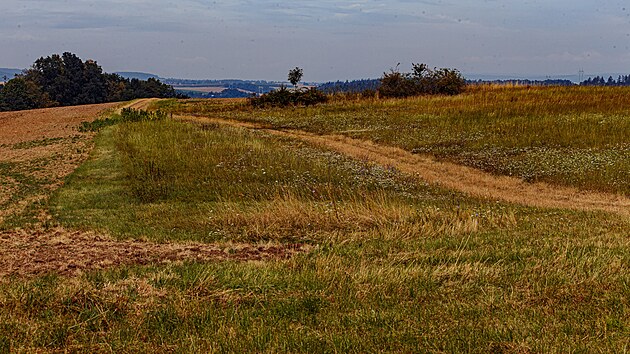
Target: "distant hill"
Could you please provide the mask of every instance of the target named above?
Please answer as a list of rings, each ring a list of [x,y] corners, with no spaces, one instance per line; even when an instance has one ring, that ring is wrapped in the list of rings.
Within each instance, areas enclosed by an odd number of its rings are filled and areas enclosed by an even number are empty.
[[[157,75],[149,73],[139,72],[115,72],[115,74],[117,74],[126,79],[136,79],[145,81],[149,79],[150,78],[159,79],[161,78]]]
[[[4,81],[4,77],[6,76],[8,80],[13,79],[16,74],[20,74],[22,71],[22,69],[2,68],[0,68],[0,81]]]
[[[233,88],[227,88],[223,89],[217,88],[217,91],[205,92],[186,89],[176,89],[176,92],[187,96],[191,98],[244,98],[251,97],[253,93]]]
[[[278,82],[270,82],[262,80],[243,80],[233,79],[211,80],[208,79],[204,80],[165,78],[160,81],[173,86],[177,90],[183,90],[196,91],[191,88],[216,88],[217,90],[230,89],[235,89],[243,91],[259,93],[266,93],[281,86],[284,83]],[[231,91],[233,94],[237,94],[235,92]]]
[[[582,73],[564,75],[533,75],[511,74],[483,74],[467,73],[462,75],[469,81],[474,82],[478,81],[487,82],[501,82],[524,81],[529,80],[535,82],[555,81],[558,80],[562,81],[565,80],[575,83],[579,83],[589,78],[602,77],[606,79],[612,76],[615,80],[620,76],[628,75],[625,73],[601,72],[590,73],[592,72],[584,72]]]

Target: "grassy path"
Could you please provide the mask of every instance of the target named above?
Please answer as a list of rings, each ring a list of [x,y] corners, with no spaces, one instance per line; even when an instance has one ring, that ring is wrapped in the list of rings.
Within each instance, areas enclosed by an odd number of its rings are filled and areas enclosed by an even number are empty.
[[[144,99],[140,99],[132,101],[124,105],[120,106],[117,110],[119,113],[122,109],[126,108],[137,109],[137,110],[146,109],[153,103],[159,100],[160,99],[154,98],[142,98]]]
[[[574,209],[579,210],[597,210],[630,216],[630,199],[621,195],[587,191],[581,191],[575,188],[555,186],[544,183],[528,183],[515,177],[498,176],[468,167],[446,162],[440,162],[427,155],[414,154],[399,148],[384,146],[372,142],[339,135],[321,135],[293,129],[287,130],[271,129],[264,125],[217,118],[210,118],[191,116],[175,116],[181,120],[196,123],[215,123],[261,130],[272,134],[299,139],[360,159],[366,159],[382,165],[394,167],[403,172],[414,175],[432,184],[437,184],[447,188],[467,193],[474,196],[505,201],[529,206]]]

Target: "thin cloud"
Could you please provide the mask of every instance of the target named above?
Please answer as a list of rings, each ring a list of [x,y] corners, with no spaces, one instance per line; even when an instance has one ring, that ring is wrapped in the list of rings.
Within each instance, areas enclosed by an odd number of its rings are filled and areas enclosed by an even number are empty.
[[[304,66],[309,80],[321,80],[379,76],[390,66],[407,61],[425,61],[431,65],[456,67],[469,71],[491,71],[545,73],[560,70],[577,70],[577,66],[584,65],[586,70],[618,71],[629,54],[630,10],[621,2],[593,2],[566,0],[550,1],[484,0],[355,0],[341,2],[332,0],[282,2],[275,0],[85,0],[1,0],[0,5],[0,48],[12,48],[0,52],[0,66],[26,67],[38,56],[68,50],[87,54],[113,70],[153,70],[162,75],[213,78],[219,76],[282,79],[287,67]],[[616,66],[600,69],[596,66]]]

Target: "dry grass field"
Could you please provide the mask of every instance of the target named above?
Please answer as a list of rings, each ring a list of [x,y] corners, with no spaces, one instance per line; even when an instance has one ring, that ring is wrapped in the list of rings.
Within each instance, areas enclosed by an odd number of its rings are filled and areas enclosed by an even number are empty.
[[[272,129],[260,124],[215,118],[188,116],[175,116],[180,120],[197,124],[221,124],[265,131],[272,134],[305,141],[359,159],[369,160],[384,166],[398,169],[405,173],[419,177],[423,181],[466,193],[473,196],[494,199],[531,206],[565,208],[584,210],[601,210],[630,216],[630,199],[622,195],[587,191],[539,182],[529,183],[518,178],[507,176],[498,176],[476,169],[444,161],[438,161],[430,156],[414,154],[398,148],[380,145],[372,142],[340,135],[313,134],[305,131]]]
[[[102,126],[98,133],[78,133],[79,121],[96,119],[101,112],[95,106],[87,118],[66,118],[63,110],[51,111],[67,134],[2,141],[2,183],[1,204],[13,208],[0,223],[0,352],[452,352],[495,353],[627,352],[630,333],[630,228],[625,161],[630,120],[625,107],[626,89],[536,88],[476,88],[460,96],[386,100],[338,99],[315,108],[253,109],[243,100],[142,100],[131,107],[160,109],[175,115],[159,119]],[[57,148],[58,158],[76,162],[45,179],[52,167],[27,157],[43,147]],[[23,113],[33,131],[47,130],[37,111]],[[566,150],[569,162],[549,172],[547,164]],[[121,114],[113,107],[107,106],[108,114]]]

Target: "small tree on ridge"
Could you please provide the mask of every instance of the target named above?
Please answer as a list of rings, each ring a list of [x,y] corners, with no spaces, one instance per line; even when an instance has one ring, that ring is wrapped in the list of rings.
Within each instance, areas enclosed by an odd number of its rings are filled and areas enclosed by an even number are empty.
[[[303,70],[299,67],[295,67],[295,68],[290,70],[288,74],[288,79],[290,83],[294,85],[294,87],[297,87],[297,85],[300,81],[302,78],[303,74]]]

